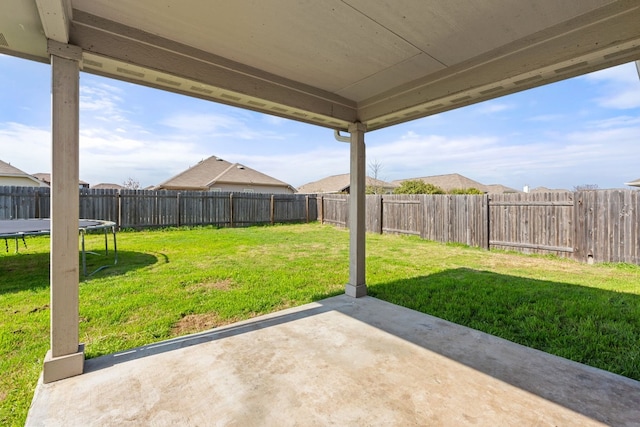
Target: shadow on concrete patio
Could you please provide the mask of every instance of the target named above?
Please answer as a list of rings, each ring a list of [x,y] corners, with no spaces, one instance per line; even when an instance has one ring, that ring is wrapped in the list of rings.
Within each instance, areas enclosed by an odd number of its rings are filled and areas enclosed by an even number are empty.
[[[238,425],[524,425],[637,425],[640,415],[637,398],[640,393],[639,382],[525,347],[490,335],[370,297],[354,299],[342,295],[212,330],[86,361],[86,374],[54,383],[39,384],[26,424],[39,426],[45,423],[111,425],[160,423]]]

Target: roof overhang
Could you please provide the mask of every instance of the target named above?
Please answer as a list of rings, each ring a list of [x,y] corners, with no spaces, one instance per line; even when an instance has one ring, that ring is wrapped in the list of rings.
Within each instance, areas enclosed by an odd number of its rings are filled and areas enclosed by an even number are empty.
[[[328,0],[321,2],[292,2],[288,0],[239,1],[218,3],[201,0],[186,3],[176,0],[4,0],[0,6],[0,52],[48,62],[47,39],[81,47],[83,71],[344,131],[351,122],[361,121],[370,131],[639,59],[640,55],[640,2],[633,0],[543,0],[519,2],[505,0],[428,2],[417,0]]]

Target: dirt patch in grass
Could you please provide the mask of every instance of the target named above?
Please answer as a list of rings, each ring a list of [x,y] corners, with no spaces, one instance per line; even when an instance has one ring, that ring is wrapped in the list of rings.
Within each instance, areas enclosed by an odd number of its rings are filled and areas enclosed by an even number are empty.
[[[174,336],[179,336],[199,332],[232,323],[236,320],[232,319],[220,319],[217,313],[206,313],[202,314],[190,314],[185,316],[181,319],[172,327],[171,334]]]
[[[232,279],[227,278],[222,280],[212,281],[203,282],[189,285],[188,290],[193,292],[194,291],[202,289],[210,290],[214,290],[227,291],[231,290],[234,284]]]
[[[8,392],[0,392],[0,402],[4,401],[7,397],[8,396]]]
[[[37,307],[29,311],[29,313],[34,313],[47,310],[49,309],[49,305],[47,304],[45,304],[45,305],[41,307]]]

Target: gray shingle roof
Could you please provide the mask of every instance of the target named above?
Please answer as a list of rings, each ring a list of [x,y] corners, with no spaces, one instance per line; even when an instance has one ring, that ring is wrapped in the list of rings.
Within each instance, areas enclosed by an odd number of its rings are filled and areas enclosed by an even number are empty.
[[[238,163],[231,163],[215,156],[211,156],[168,180],[160,184],[157,188],[168,189],[201,190],[206,190],[217,184],[247,184],[263,186],[291,187],[289,184]]]
[[[124,189],[124,186],[114,183],[100,183],[90,187],[93,189],[118,189],[116,190]]]
[[[571,192],[570,190],[562,189],[550,189],[546,187],[545,187],[540,186],[530,190],[530,193],[558,193]]]
[[[51,174],[49,173],[36,173],[32,175],[32,176],[41,181],[45,183],[50,185],[51,183]],[[89,183],[85,181],[81,180],[79,180],[79,184],[88,185],[89,185]]]
[[[519,193],[520,191],[503,185],[501,184],[493,184],[489,185],[486,185],[487,191],[489,193],[497,194],[512,193]]]
[[[28,175],[28,174],[12,165],[1,160],[0,161],[0,175],[13,176],[21,176]]]
[[[298,192],[307,194],[326,193],[339,193],[348,191],[350,184],[350,173],[345,173],[347,174],[334,175],[312,182],[304,184],[298,188]],[[370,177],[366,177],[366,185],[380,187],[387,189],[391,189],[397,186],[396,185],[380,180],[375,179]]]

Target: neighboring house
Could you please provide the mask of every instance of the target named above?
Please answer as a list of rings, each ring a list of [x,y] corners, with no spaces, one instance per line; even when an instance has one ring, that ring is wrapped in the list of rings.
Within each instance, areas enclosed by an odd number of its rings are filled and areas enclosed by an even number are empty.
[[[348,172],[347,174],[335,175],[324,178],[320,180],[305,184],[298,188],[298,193],[310,194],[333,193],[349,193],[350,189],[350,175]],[[382,189],[382,193],[391,193],[398,186],[381,180],[379,180],[366,176],[366,185],[369,187],[376,187]]]
[[[529,191],[529,193],[560,193],[571,192],[570,190],[562,189],[550,189],[546,187],[537,187]]]
[[[155,187],[156,190],[214,191],[235,192],[248,192],[278,194],[288,194],[295,193],[295,189],[289,184],[238,163],[231,163],[215,156],[213,156],[200,162],[196,165],[162,183]]]
[[[15,186],[38,187],[48,187],[48,185],[40,181],[34,177],[19,169],[1,160],[0,161],[0,186]]]
[[[35,173],[37,174],[33,174],[33,176],[42,182],[46,183],[49,187],[51,184],[51,174],[49,173]],[[89,188],[90,184],[84,181],[80,180],[79,181],[79,188]]]
[[[492,184],[490,185],[486,185],[487,192],[491,194],[501,194],[513,193],[517,193],[521,192],[517,190],[500,184]]]
[[[124,189],[124,186],[120,185],[121,184],[109,183],[100,183],[90,187],[93,189],[112,189],[119,190]]]
[[[636,187],[640,187],[640,178],[639,178],[635,180],[630,182],[625,183],[625,185],[630,186]]]
[[[404,179],[392,181],[393,184],[401,185],[402,182],[420,180],[428,184],[431,184],[436,186],[448,193],[452,190],[457,189],[466,189],[475,188],[487,194],[488,189],[485,185],[456,173],[450,174],[432,176]]]

